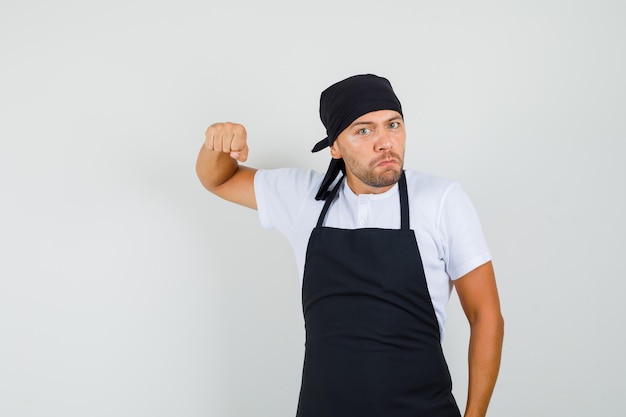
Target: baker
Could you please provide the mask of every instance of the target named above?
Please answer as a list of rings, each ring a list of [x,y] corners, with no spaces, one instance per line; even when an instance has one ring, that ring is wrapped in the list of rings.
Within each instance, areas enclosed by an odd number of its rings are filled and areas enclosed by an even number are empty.
[[[452,393],[451,379],[441,347],[446,315],[444,310],[454,286],[470,325],[468,398],[464,415],[470,417],[485,416],[499,370],[504,327],[491,257],[474,207],[457,182],[404,168],[405,127],[401,104],[387,78],[364,73],[339,81],[322,92],[320,100],[320,115],[328,136],[313,146],[314,152],[330,147],[331,162],[326,173],[290,168],[258,170],[238,164],[248,157],[247,132],[239,123],[215,123],[208,128],[195,166],[200,181],[210,191],[226,200],[258,210],[262,225],[281,231],[294,248],[300,277],[306,333],[306,347],[297,417],[457,417],[461,415]]]

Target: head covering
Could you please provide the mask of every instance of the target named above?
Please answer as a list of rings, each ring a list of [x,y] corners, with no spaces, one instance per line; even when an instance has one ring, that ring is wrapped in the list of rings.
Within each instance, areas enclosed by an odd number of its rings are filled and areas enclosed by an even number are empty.
[[[322,92],[320,99],[320,118],[326,128],[327,136],[315,145],[311,152],[317,152],[332,145],[342,131],[358,118],[363,115],[374,111],[385,110],[394,110],[402,115],[401,105],[391,86],[390,82],[385,78],[370,74],[362,74],[349,77],[332,85]],[[332,159],[324,179],[316,196],[316,200],[325,200],[329,193],[328,189],[340,172],[345,170],[345,165],[343,159]]]

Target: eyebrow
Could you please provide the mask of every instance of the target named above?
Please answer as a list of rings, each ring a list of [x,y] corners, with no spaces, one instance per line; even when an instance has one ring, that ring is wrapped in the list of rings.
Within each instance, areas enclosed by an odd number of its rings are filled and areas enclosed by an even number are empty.
[[[349,127],[355,127],[361,125],[370,125],[375,124],[375,122],[366,120],[362,120],[364,121],[356,121],[352,123]],[[402,121],[402,117],[400,116],[394,116],[386,121],[385,123],[387,123],[395,121]]]

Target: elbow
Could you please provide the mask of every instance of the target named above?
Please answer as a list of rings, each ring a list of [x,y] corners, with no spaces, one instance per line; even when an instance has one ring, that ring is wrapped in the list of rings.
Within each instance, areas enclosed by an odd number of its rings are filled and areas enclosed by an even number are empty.
[[[499,339],[503,339],[504,335],[505,323],[504,318],[499,309],[492,311],[486,311],[475,314],[469,319],[470,328],[474,330],[485,331],[492,334]]]
[[[500,312],[499,316],[498,314],[497,327],[502,338],[503,338],[505,330],[505,323],[503,315]]]
[[[502,344],[504,338],[505,324],[503,315],[499,312],[495,315],[494,316],[492,325],[493,331],[500,344]]]

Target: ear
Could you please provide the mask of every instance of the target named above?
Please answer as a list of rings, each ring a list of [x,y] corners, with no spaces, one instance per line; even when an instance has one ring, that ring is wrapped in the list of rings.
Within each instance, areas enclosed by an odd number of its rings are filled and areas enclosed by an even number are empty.
[[[330,153],[332,158],[334,159],[338,159],[342,158],[342,155],[337,144],[337,140],[335,140],[330,148]]]

